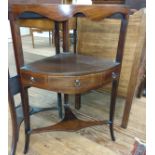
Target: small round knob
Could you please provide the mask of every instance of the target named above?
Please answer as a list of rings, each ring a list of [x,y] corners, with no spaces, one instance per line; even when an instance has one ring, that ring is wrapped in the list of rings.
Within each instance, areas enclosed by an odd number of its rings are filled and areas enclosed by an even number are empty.
[[[80,84],[80,80],[75,80],[74,85],[76,87],[80,87],[81,83]]]
[[[29,79],[33,82],[36,80],[34,79],[36,78],[32,77]]]
[[[112,72],[112,77],[113,79],[117,79],[119,76],[119,74],[114,72]]]

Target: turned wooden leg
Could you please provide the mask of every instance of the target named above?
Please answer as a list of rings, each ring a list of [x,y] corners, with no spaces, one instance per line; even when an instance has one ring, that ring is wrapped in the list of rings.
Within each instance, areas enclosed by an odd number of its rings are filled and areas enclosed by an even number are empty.
[[[34,40],[33,31],[30,27],[30,33],[32,40],[32,45],[34,49]]]
[[[51,38],[51,34],[49,29],[49,43],[50,47],[52,43]]]
[[[81,95],[80,94],[76,94],[75,97],[75,109],[79,110],[81,107]]]
[[[77,45],[77,30],[75,28],[73,31],[74,43],[74,53],[78,52],[76,51]]]
[[[115,140],[115,139],[113,127],[114,120],[115,108],[117,94],[118,84],[118,74],[114,73],[112,75],[112,88],[111,97],[110,112],[110,118],[109,119],[110,123],[110,127],[109,125],[110,129],[111,138],[114,142]]]
[[[61,93],[58,93],[57,96],[57,103],[58,101],[57,105],[58,103],[58,107],[59,117],[62,118],[63,117],[62,110],[62,98]]]
[[[29,146],[29,142],[30,136],[29,131],[30,133],[30,122],[29,109],[29,105],[28,92],[28,88],[24,88],[23,86],[21,93],[22,97],[22,104],[24,116],[25,131],[25,141],[24,154],[26,154],[28,150]]]

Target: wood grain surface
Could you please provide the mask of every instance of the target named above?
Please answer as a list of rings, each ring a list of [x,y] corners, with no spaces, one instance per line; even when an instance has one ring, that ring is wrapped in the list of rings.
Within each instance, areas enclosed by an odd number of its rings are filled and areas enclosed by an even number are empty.
[[[122,98],[118,98],[116,106],[115,125],[116,136],[117,140],[116,142],[112,142],[109,135],[109,130],[107,126],[102,126],[86,128],[74,133],[58,132],[53,132],[49,133],[39,134],[32,135],[31,139],[29,153],[28,151],[27,155],[61,155],[69,155],[67,154],[76,155],[95,155],[93,154],[102,155],[126,155],[130,152],[133,147],[134,137],[138,137],[143,140],[147,139],[146,138],[145,130],[146,126],[145,121],[145,98],[139,99],[134,99],[133,104],[131,111],[130,119],[129,124],[127,129],[122,129],[120,126],[124,104],[124,100]],[[104,118],[108,117],[109,94],[105,93],[92,93],[82,96],[82,106],[80,111],[75,111],[78,115],[78,117],[83,119],[90,120],[94,117],[97,119],[102,119],[104,113]],[[23,37],[22,40],[24,44],[23,50],[26,63],[29,63],[43,58],[47,56],[54,55],[54,47],[48,47],[48,38],[35,37],[39,44],[37,48],[33,49],[30,37],[27,37]],[[57,98],[56,93],[42,90],[40,89],[31,88],[29,91],[30,99],[30,104],[34,106],[41,107],[52,107],[56,105]],[[45,113],[45,112],[32,116],[31,119],[32,123],[31,124],[33,128],[49,125],[52,121],[54,123],[59,121],[57,111],[50,111]],[[16,71],[12,46],[12,42],[9,45],[9,65],[11,76],[15,75]],[[22,124],[20,131],[20,135],[17,148],[17,155],[23,155],[24,137],[24,124]],[[8,147],[10,152],[10,144],[12,136],[11,129],[11,119],[9,114],[9,142]],[[74,97],[70,95],[69,102],[74,109]],[[20,103],[20,97],[15,95],[16,104]]]
[[[80,13],[89,18],[93,20],[99,20],[112,15],[117,12],[127,15],[128,14],[130,10],[126,7],[122,5],[82,5],[62,5],[46,4],[38,5],[32,4],[26,5],[19,4],[21,5],[15,4],[11,7],[11,12],[14,12],[14,19],[16,19],[21,13],[28,12],[33,12],[44,17],[46,17],[52,20],[60,21],[64,21],[69,19],[75,15]],[[22,17],[21,15],[20,17]]]
[[[99,24],[96,23],[88,19],[79,19],[78,24],[78,37],[77,50],[80,53],[85,55],[89,55],[101,58],[109,58],[114,59],[116,55],[116,53],[118,42],[118,33],[120,29],[120,20],[112,19],[106,19],[99,22]],[[130,16],[129,20],[125,46],[121,73],[118,91],[118,95],[126,97],[127,95],[130,82],[130,78],[133,77],[132,72],[132,70],[137,72],[138,71],[139,61],[142,55],[142,50],[145,40],[145,9],[144,11],[143,9]],[[100,90],[106,90],[110,91],[110,86],[107,86]],[[138,43],[141,42],[140,44]]]

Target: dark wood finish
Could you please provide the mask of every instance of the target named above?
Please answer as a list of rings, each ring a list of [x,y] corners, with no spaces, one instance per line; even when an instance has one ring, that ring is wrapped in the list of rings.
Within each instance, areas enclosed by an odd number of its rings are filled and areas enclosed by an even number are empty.
[[[72,1],[74,0],[63,0],[63,4],[72,4]]]
[[[22,47],[21,39],[20,34],[20,30],[18,26],[13,22],[13,17],[11,12],[9,12],[9,16],[11,31],[12,35],[13,45],[14,51],[17,51],[13,54],[15,54],[15,60],[17,68],[17,74],[20,75],[20,67],[24,65],[24,61]]]
[[[19,131],[20,127],[21,124],[24,119],[23,114],[23,110],[21,106],[22,105],[16,106],[18,107],[15,106],[14,95],[19,94],[17,93],[21,93],[21,89],[20,84],[19,77],[18,75],[13,77],[10,77],[9,73],[8,75],[8,93],[9,107],[11,116],[12,124],[12,140],[11,155],[15,155],[18,139],[19,135]],[[45,111],[50,110],[57,110],[57,108],[53,107],[55,108],[44,108],[30,107],[29,114],[30,115],[32,115],[36,113]],[[60,111],[59,112],[60,114]]]
[[[120,32],[119,40],[118,44],[118,48],[116,57],[116,61],[121,62],[123,57],[124,42],[125,40],[127,22],[126,20],[122,20]],[[76,97],[74,98],[76,98],[75,103],[75,105],[76,109],[80,109],[81,105],[81,102],[80,95]]]
[[[69,21],[64,21],[62,26],[63,28],[63,52],[68,52],[69,50],[69,30],[68,25],[69,27],[68,22]]]
[[[69,19],[75,15],[79,13],[81,13],[85,15],[88,18],[92,20],[99,20],[112,15],[115,13],[119,12],[120,13],[128,15],[129,11],[126,7],[119,5],[111,5],[113,6],[107,5],[92,5],[91,7],[86,5],[56,5],[52,4],[38,5],[33,4],[27,5],[20,5],[16,4],[12,6],[12,10],[14,13],[14,18],[19,16],[21,13],[28,12],[34,12],[41,15],[41,16],[46,17],[52,20],[57,21],[65,21]],[[63,11],[66,10],[67,10],[67,12]]]
[[[30,124],[29,109],[28,94],[28,88],[24,87],[21,85],[21,94],[22,104],[24,117],[25,131],[25,143],[24,152],[25,154],[28,148],[29,140],[29,136],[28,132],[30,129]]]
[[[78,111],[81,107],[81,94],[77,94],[76,96],[75,94],[75,107]]]
[[[110,112],[110,116],[109,121],[110,119],[110,126],[109,124],[111,136],[113,141],[115,141],[115,138],[113,130],[113,125],[114,119],[115,109],[116,99],[118,87],[119,78],[119,74],[115,73],[113,73],[112,76],[112,90],[111,97]]]
[[[17,77],[16,77],[9,79],[11,87],[9,86],[10,88],[8,89],[9,91],[8,95],[9,93],[8,99],[9,97],[10,108],[12,120],[13,135],[12,146],[11,154],[14,155],[15,153],[18,137],[18,129],[20,125],[23,120],[23,118],[18,119],[18,116],[16,116],[13,97],[14,94],[9,94],[11,93],[10,91],[12,88],[12,83],[14,83],[13,86],[14,84],[13,88],[16,88],[18,85],[17,84],[21,84],[20,78],[19,77],[17,81]],[[22,49],[21,42],[21,40],[19,26],[12,22],[13,21],[12,14],[13,13],[9,12],[9,16],[11,29],[13,41],[13,45],[14,49],[17,71],[18,75],[20,75],[20,67],[24,65],[24,61]],[[46,109],[38,109],[34,108],[32,115],[33,114],[37,112],[43,111]],[[59,108],[59,116],[62,117],[62,108]],[[21,98],[22,101],[22,106],[24,107],[23,101],[24,97]],[[17,90],[15,91],[19,93],[19,88],[15,89]],[[60,106],[61,102],[60,104],[61,99],[60,101],[59,99],[58,106]],[[20,120],[19,123],[18,125],[16,120]],[[23,92],[20,90],[21,95],[23,95]],[[28,112],[23,116],[25,116],[30,113]],[[27,140],[28,142],[28,137],[26,134]],[[27,147],[27,145],[25,148],[26,151]],[[27,95],[27,92],[24,94]],[[25,117],[24,120],[27,120]],[[57,97],[60,98],[60,96]],[[16,87],[15,86],[16,83]],[[26,108],[22,108],[24,109]]]
[[[69,106],[68,99],[68,95],[66,94],[64,94],[64,118],[61,120],[62,121],[54,125],[46,127],[35,129],[30,131],[30,133],[38,133],[54,131],[64,131],[71,132],[79,130],[83,128],[90,127],[88,126],[99,125],[108,124],[111,122],[107,121],[87,121],[79,120],[71,110]]]
[[[76,53],[77,45],[76,44],[77,43],[77,30],[75,29],[73,30],[73,36],[74,36],[74,53]],[[76,26],[76,27],[78,27]],[[77,21],[76,21],[77,22]],[[77,25],[77,24],[76,25]]]
[[[63,36],[63,52],[68,52],[69,50],[69,39],[68,41],[69,37],[69,32],[68,25],[68,21],[64,21],[62,24]],[[69,98],[68,94],[64,94],[64,106],[65,105],[69,104],[68,103]],[[65,113],[64,118],[66,117],[66,113],[67,109],[65,109],[65,106],[64,107]],[[65,123],[65,119],[64,120]],[[63,120],[62,121],[63,123]]]
[[[60,25],[59,22],[54,22],[55,27],[54,32],[55,37],[54,35],[55,42],[56,54],[59,54],[60,52],[60,35],[59,31],[60,27],[59,29]]]
[[[76,51],[77,47],[77,19],[75,16],[75,25],[76,29],[73,30],[73,34],[74,40],[73,39],[74,43],[74,53],[78,52]],[[79,94],[77,95],[76,93],[75,98],[75,108],[79,110],[81,107],[81,95]]]
[[[61,53],[60,52],[60,36],[59,29],[60,31],[60,26],[59,22],[55,21],[54,24],[55,27],[54,32],[54,38],[55,42],[54,40],[55,46],[56,55],[57,54]],[[58,106],[60,110],[59,111],[59,117],[62,118],[63,117],[62,110],[62,98],[61,93],[57,93]]]
[[[127,128],[128,121],[129,119],[130,111],[132,104],[133,97],[135,92],[137,83],[136,84],[137,79],[136,81],[137,78],[133,79],[134,78],[130,78],[133,80],[130,80],[129,86],[127,92],[128,90],[127,96],[125,96],[125,105],[123,117],[121,126],[124,128]],[[131,8],[132,9],[136,9],[145,8],[146,6],[146,0],[92,0],[92,3],[95,4],[120,4],[118,3],[123,4],[125,4]],[[142,91],[142,89],[146,89],[144,88],[145,86],[145,74],[144,76],[144,81],[143,79],[140,86],[139,84],[139,90],[137,94],[139,97]],[[137,10],[133,10],[133,12],[135,11]],[[133,76],[135,75],[130,75]],[[122,44],[122,41],[121,42]],[[120,45],[121,47],[121,44]]]
[[[78,54],[72,53],[68,53],[58,54],[55,56],[46,58],[26,65],[18,66],[21,79],[21,88],[22,93],[25,124],[25,134],[26,138],[25,143],[25,154],[28,150],[30,133],[35,133],[51,131],[55,130],[58,131],[75,131],[88,126],[106,124],[110,124],[111,139],[114,140],[113,125],[115,107],[115,103],[117,92],[117,82],[119,79],[119,74],[120,74],[123,51],[124,38],[126,31],[126,24],[123,24],[120,31],[121,33],[120,38],[116,60],[114,63],[112,60],[100,59],[89,56],[85,56]],[[19,28],[17,20],[20,19],[22,13],[27,12],[34,12],[46,17],[55,21],[56,32],[54,32],[58,34],[56,41],[56,49],[57,53],[60,53],[59,34],[59,29],[58,24],[61,23],[63,24],[63,52],[68,52],[68,20],[75,16],[81,15],[86,17],[92,20],[98,21],[101,19],[111,16],[116,13],[120,12],[123,16],[124,23],[125,23],[128,18],[129,11],[126,7],[115,5],[112,6],[108,5],[95,6],[77,5],[52,5],[48,4],[42,5],[35,5],[31,4],[29,5],[13,5],[12,10],[12,14],[11,23],[17,29],[14,29],[14,38],[20,38],[19,32]],[[39,129],[30,129],[29,109],[28,94],[27,89],[32,86],[49,90],[55,91],[64,94],[64,111],[65,109],[64,117],[61,122],[55,125],[50,126]],[[111,100],[110,117],[109,121],[83,121],[78,119],[72,112],[69,107],[68,98],[68,94],[80,94],[98,88],[107,83],[113,82],[113,87]],[[16,55],[22,53],[22,47],[20,41],[20,46],[15,46],[15,51]],[[15,59],[19,61],[20,57],[18,57]],[[13,42],[16,44],[18,42]]]
[[[65,112],[65,113],[64,117],[62,121],[54,125],[46,127],[35,129],[29,132],[32,133],[40,133],[44,132],[57,131],[64,131],[71,132],[79,130],[83,128],[89,127],[91,126],[98,125],[109,124],[109,121],[85,121],[77,119],[77,117],[75,116],[67,105],[64,106]]]
[[[125,2],[125,0],[92,0],[92,3],[95,4],[124,4]]]
[[[8,3],[10,7],[12,4],[30,4],[28,3],[33,4],[37,3],[36,4],[48,3],[49,5],[49,3],[54,4],[59,4],[63,3],[63,0],[9,0]]]
[[[76,94],[83,93],[89,90],[94,89],[103,85],[109,81],[110,81],[112,72],[119,71],[120,67],[120,63],[112,62],[107,60],[97,59],[93,57],[74,54],[70,54],[65,53],[67,54],[61,54],[51,57],[43,59],[27,65],[21,68],[21,76],[22,84],[23,84],[28,87],[29,86],[33,86],[58,92],[68,94]]]
[[[116,59],[117,62],[122,62],[123,56],[124,42],[125,44],[126,31],[127,21],[123,19],[121,24],[120,33],[118,45]]]
[[[12,142],[11,151],[11,155],[14,155],[15,153],[18,139],[18,135],[19,127],[17,120],[16,112],[15,110],[15,106],[14,99],[12,94],[13,94],[14,91],[16,95],[17,91],[18,93],[19,87],[14,90],[11,89],[14,89],[10,86],[10,82],[9,80],[8,87],[8,93],[9,105],[11,117],[12,123]],[[16,82],[16,78],[15,78],[12,80]]]

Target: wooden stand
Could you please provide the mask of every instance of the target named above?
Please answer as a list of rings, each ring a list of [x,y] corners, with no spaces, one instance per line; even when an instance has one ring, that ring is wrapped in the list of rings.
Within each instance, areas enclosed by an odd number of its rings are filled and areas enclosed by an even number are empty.
[[[30,133],[36,133],[52,131],[75,131],[87,127],[95,125],[109,124],[111,137],[114,142],[115,139],[113,126],[114,124],[114,120],[115,108],[117,93],[118,85],[120,74],[123,55],[123,51],[128,17],[130,10],[126,7],[115,5],[117,6],[104,6],[68,5],[69,8],[67,14],[64,11],[66,8],[65,4],[60,6],[54,5],[36,5],[33,4],[29,5],[14,5],[11,11],[10,20],[12,32],[16,62],[17,66],[17,70],[20,75],[21,93],[22,104],[24,117],[25,129],[25,144],[24,153],[27,153],[29,146],[30,137]],[[68,40],[69,36],[68,35],[69,28],[68,21],[76,15],[76,17],[86,16],[86,17],[92,19],[90,20],[98,21],[102,19],[113,15],[119,12],[122,14],[121,19],[121,23],[120,32],[117,51],[115,61],[105,59],[105,60],[96,58],[91,56],[86,56],[74,53],[69,53]],[[36,13],[37,13],[54,20],[55,32],[55,41],[56,53],[57,55],[36,61],[29,64],[24,64],[24,59],[22,51],[22,46],[21,37],[19,31],[18,18],[23,18],[19,15],[26,11]],[[51,126],[35,129],[31,130],[30,123],[30,119],[29,112],[30,110],[28,96],[28,89],[31,87],[35,87],[48,90],[57,92],[59,97],[60,93],[64,94],[64,117],[61,122]],[[72,112],[69,107],[68,102],[68,95],[72,94],[77,95],[96,89],[101,87],[108,83],[112,83],[109,120],[107,121],[84,121],[77,118]],[[59,37],[60,24],[62,24],[63,36],[63,53],[60,54],[60,35]]]

